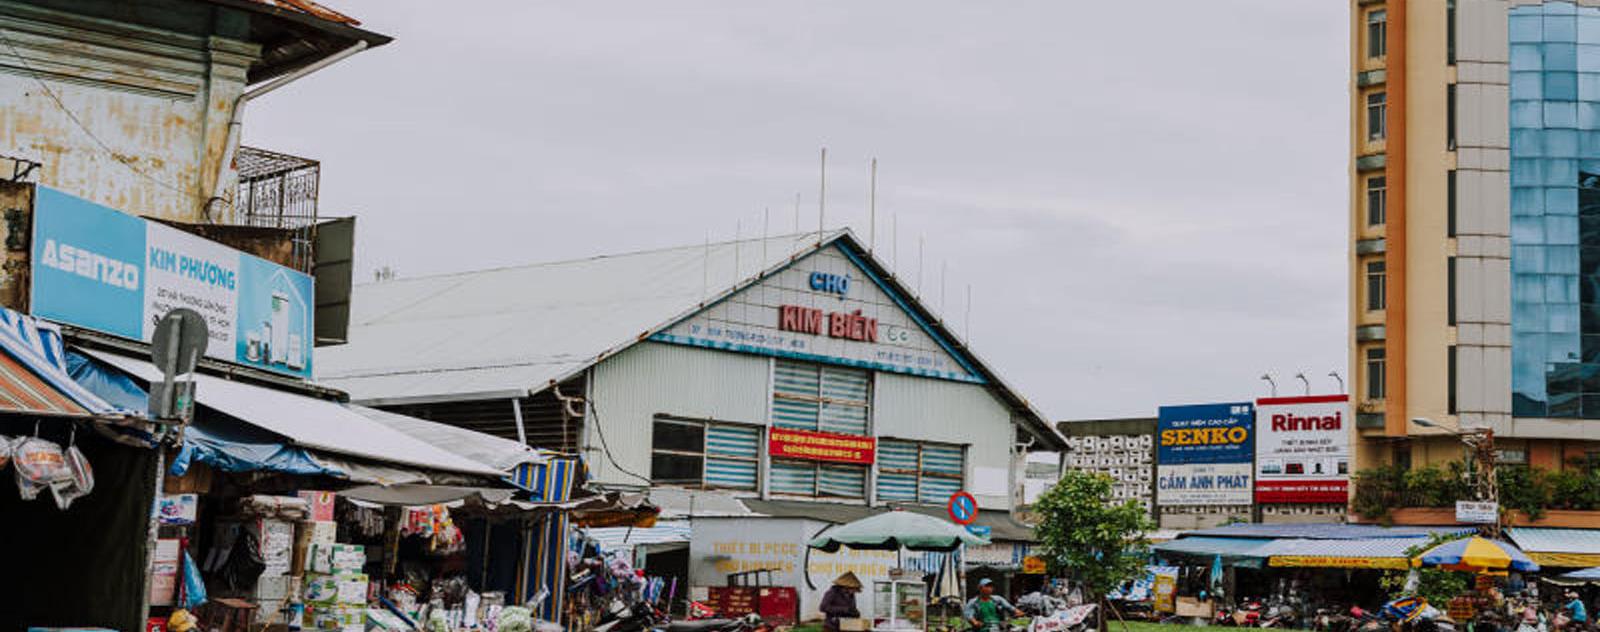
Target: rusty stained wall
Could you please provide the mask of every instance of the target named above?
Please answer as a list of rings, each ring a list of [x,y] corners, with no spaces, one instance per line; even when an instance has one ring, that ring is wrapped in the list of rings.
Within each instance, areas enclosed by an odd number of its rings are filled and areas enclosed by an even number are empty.
[[[30,275],[28,242],[31,235],[31,220],[35,187],[31,184],[0,180],[0,253],[4,253],[0,260],[0,305],[25,313],[29,312],[27,301]],[[12,250],[11,245],[22,245],[20,249]]]
[[[37,182],[132,214],[201,223],[225,144],[233,104],[244,89],[246,69],[260,56],[257,45],[219,37],[202,37],[95,19],[0,0],[0,100],[0,154],[40,162]]]

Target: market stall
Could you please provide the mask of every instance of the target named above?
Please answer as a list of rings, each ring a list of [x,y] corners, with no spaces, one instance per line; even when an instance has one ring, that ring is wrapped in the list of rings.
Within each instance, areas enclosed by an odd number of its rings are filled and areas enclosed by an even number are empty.
[[[829,529],[807,542],[810,548],[831,553],[844,548],[879,551],[895,551],[898,555],[905,550],[942,553],[952,553],[966,546],[978,546],[989,544],[988,538],[975,535],[955,524],[913,512],[895,510],[872,516]],[[874,630],[926,629],[928,625],[927,610],[929,587],[922,579],[922,572],[912,569],[899,568],[892,571],[887,581],[874,581],[869,593],[871,618],[870,623]],[[956,568],[953,559],[949,567]]]

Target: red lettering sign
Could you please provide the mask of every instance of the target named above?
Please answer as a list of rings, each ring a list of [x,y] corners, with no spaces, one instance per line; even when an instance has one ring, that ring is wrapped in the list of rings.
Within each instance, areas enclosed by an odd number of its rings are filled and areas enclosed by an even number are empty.
[[[1331,416],[1301,416],[1290,414],[1273,414],[1271,420],[1271,429],[1278,432],[1297,431],[1333,431],[1340,430],[1342,426],[1342,412],[1337,411]]]
[[[872,343],[876,343],[878,338],[878,319],[862,315],[859,309],[852,312],[830,312],[825,314],[822,309],[791,305],[780,306],[779,330],[833,337]],[[827,318],[824,327],[824,314]]]
[[[769,430],[769,453],[772,457],[854,464],[869,465],[875,461],[875,437],[778,428],[774,427]]]

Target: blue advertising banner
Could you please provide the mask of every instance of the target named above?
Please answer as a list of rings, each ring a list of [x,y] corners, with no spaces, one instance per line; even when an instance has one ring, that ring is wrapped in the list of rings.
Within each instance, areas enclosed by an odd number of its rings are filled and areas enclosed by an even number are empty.
[[[1163,506],[1183,506],[1200,505],[1213,506],[1246,505],[1251,504],[1254,412],[1252,404],[1246,402],[1160,407],[1158,415],[1157,451],[1157,504]]]
[[[152,222],[43,186],[37,188],[33,221],[31,311],[37,317],[148,343],[160,318],[173,308],[189,307],[206,317],[210,339],[207,357],[305,378],[311,376],[314,294],[311,276],[156,222]]]
[[[1221,403],[1209,404],[1160,407],[1158,415],[1158,439],[1157,464],[1240,463],[1251,463],[1254,455],[1252,430],[1254,412],[1252,403]]]

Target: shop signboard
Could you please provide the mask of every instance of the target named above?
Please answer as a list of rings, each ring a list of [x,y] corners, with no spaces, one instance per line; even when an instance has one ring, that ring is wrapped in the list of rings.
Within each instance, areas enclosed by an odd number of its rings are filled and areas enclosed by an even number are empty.
[[[1407,570],[1411,567],[1409,559],[1401,557],[1360,557],[1304,555],[1271,556],[1268,565],[1272,567],[1295,568],[1333,568]]]
[[[1252,435],[1253,405],[1245,402],[1160,407],[1158,419],[1157,462],[1157,504],[1164,506],[1212,505],[1247,505],[1251,503],[1253,446]]]
[[[985,383],[984,378],[951,341],[938,334],[927,320],[909,308],[912,303],[862,264],[858,254],[834,247],[817,251],[677,323],[650,336],[655,341],[839,365],[971,383]]]
[[[1158,612],[1175,612],[1175,603],[1177,576],[1177,568],[1169,568],[1155,574],[1152,588],[1153,598],[1152,609]]]
[[[308,379],[312,370],[314,288],[311,276],[171,227],[137,217],[43,186],[37,188],[33,220],[30,307],[36,317],[149,343],[162,316],[173,308],[189,307],[205,317],[209,336],[206,357]]]
[[[865,465],[871,465],[875,459],[875,437],[790,429],[774,427],[769,430],[769,453],[771,457]]]
[[[1499,518],[1499,507],[1496,501],[1456,501],[1456,521],[1465,524],[1495,524]]]
[[[1350,440],[1352,414],[1347,394],[1297,397],[1266,398],[1256,401],[1256,476],[1255,499],[1257,503],[1319,503],[1342,504],[1347,503],[1351,459]]]

